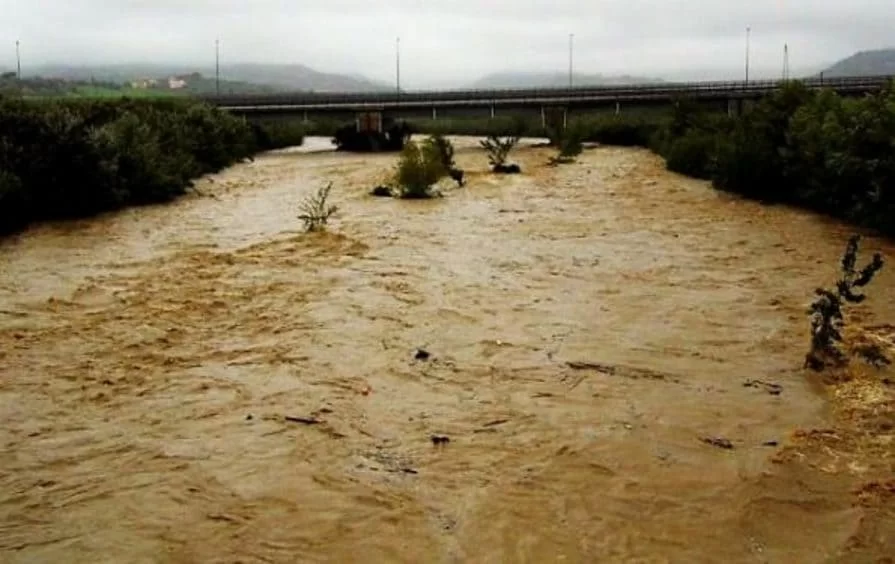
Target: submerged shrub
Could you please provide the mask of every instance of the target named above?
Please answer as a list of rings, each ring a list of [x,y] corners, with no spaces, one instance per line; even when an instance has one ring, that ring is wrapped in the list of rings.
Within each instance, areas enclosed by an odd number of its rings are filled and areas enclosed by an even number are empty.
[[[400,197],[408,199],[430,198],[435,195],[432,191],[432,186],[441,178],[447,174],[440,151],[434,143],[425,143],[421,144],[411,141],[404,146],[400,156],[395,179],[399,189]]]
[[[338,206],[327,203],[332,187],[331,182],[322,187],[314,194],[303,201],[300,206],[301,214],[297,217],[303,221],[306,232],[317,231],[323,229],[327,225],[329,218],[338,211]]]
[[[556,145],[558,152],[557,156],[550,157],[548,164],[553,165],[573,163],[576,157],[583,151],[582,139],[584,135],[582,127],[578,124],[574,124],[567,127],[561,127],[555,128],[550,131],[551,144]]]
[[[809,312],[811,316],[811,345],[805,360],[805,366],[818,371],[830,366],[842,366],[848,362],[848,358],[840,347],[843,340],[841,332],[844,323],[842,309],[845,303],[862,303],[866,295],[856,293],[856,289],[866,286],[883,267],[883,258],[878,252],[861,270],[855,270],[860,235],[853,235],[849,240],[841,262],[841,277],[837,282],[835,291],[819,287],[815,292],[818,297],[812,304]],[[862,355],[875,364],[888,364],[889,361],[878,347],[862,350]]]
[[[519,140],[519,136],[514,136],[503,138],[496,135],[490,135],[485,139],[480,141],[480,145],[484,148],[487,153],[489,162],[494,172],[520,172],[518,165],[507,165],[506,161],[511,151],[517,144]]]
[[[451,142],[439,134],[434,134],[427,139],[426,143],[431,145],[432,149],[438,153],[443,168],[452,179],[462,186],[464,182],[464,171],[456,167],[454,159],[454,148]]]

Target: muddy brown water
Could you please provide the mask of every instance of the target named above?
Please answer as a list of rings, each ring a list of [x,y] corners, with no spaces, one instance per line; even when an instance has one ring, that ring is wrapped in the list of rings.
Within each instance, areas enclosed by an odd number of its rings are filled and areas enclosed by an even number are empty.
[[[742,201],[663,170],[660,159],[640,149],[602,148],[586,151],[575,165],[543,168],[549,151],[527,145],[516,152],[526,175],[501,177],[485,174],[487,162],[472,140],[458,139],[458,161],[470,174],[468,185],[432,202],[376,199],[365,194],[393,168],[396,156],[287,151],[269,154],[199,182],[201,193],[166,206],[130,210],[71,224],[40,226],[0,243],[0,402],[3,418],[0,464],[0,560],[7,562],[594,562],[824,562],[843,547],[861,515],[851,507],[792,492],[787,482],[775,480],[769,441],[784,443],[795,428],[824,427],[830,416],[823,395],[799,368],[807,345],[806,308],[814,288],[831,280],[850,229],[806,213]],[[325,234],[302,235],[296,215],[300,198],[330,179],[340,212]],[[886,268],[873,285],[865,316],[879,320],[895,319],[895,271]],[[893,245],[868,237],[862,248],[895,256]],[[751,379],[781,385],[780,395],[743,384]],[[701,438],[726,438],[733,449],[712,447]],[[413,358],[418,347],[433,354],[427,361]],[[432,435],[447,436],[451,442],[435,446]]]

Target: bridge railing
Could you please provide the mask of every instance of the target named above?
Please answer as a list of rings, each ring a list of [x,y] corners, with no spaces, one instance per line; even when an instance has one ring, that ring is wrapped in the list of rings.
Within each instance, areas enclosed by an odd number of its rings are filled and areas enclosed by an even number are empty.
[[[619,85],[512,89],[474,89],[433,91],[329,93],[323,92],[303,92],[256,95],[235,95],[205,96],[201,99],[216,105],[228,107],[247,106],[272,106],[290,104],[312,105],[316,106],[361,103],[365,105],[423,102],[451,102],[469,100],[484,100],[519,101],[546,98],[554,99],[563,98],[582,99],[594,96],[607,97],[627,97],[655,94],[666,96],[677,94],[723,92],[734,94],[762,93],[778,88],[786,81],[778,80],[754,80],[748,81],[679,82]],[[864,76],[828,79],[814,78],[800,80],[809,88],[825,87],[845,91],[883,87],[893,76]]]

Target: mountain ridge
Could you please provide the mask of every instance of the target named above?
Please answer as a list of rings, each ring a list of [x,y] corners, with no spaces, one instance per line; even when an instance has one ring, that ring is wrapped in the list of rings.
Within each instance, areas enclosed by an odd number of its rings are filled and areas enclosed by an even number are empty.
[[[385,90],[391,87],[377,81],[355,74],[350,75],[318,71],[305,65],[297,64],[228,63],[220,65],[221,80],[250,83],[283,91],[294,90],[311,90],[323,92],[344,91],[352,92]],[[151,63],[118,63],[114,64],[88,64],[78,65],[44,64],[23,69],[23,77],[41,76],[71,80],[95,80],[125,83],[145,79],[163,79],[173,76],[182,76],[198,73],[206,77],[215,77],[215,65],[203,65]]]
[[[528,71],[499,71],[493,73],[489,73],[470,83],[469,87],[483,89],[494,88],[560,87],[569,85],[569,74],[558,71],[550,72]],[[572,73],[572,86],[592,86],[619,85],[637,83],[660,83],[666,80],[658,78],[627,75],[613,75]]]
[[[895,75],[895,48],[880,48],[882,49],[865,50],[859,51],[829,66],[821,72],[824,77],[834,78],[854,76]]]

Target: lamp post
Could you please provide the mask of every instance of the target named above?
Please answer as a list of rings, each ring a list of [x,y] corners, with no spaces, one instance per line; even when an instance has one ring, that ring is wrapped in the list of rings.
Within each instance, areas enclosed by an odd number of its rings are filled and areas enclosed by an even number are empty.
[[[220,97],[220,43],[219,39],[215,39],[215,71],[216,91],[216,95]]]
[[[789,58],[788,44],[784,44],[784,52],[783,75],[783,80],[788,82],[790,73]]]
[[[750,43],[751,27],[746,26],[746,44],[745,67],[745,81],[748,85],[749,79],[749,69],[750,47]]]
[[[400,37],[396,37],[396,95],[400,97],[401,88],[400,84],[401,80],[400,67]]]
[[[570,32],[569,37],[569,68],[568,73],[569,87],[572,88],[573,84],[573,46],[574,34]]]

